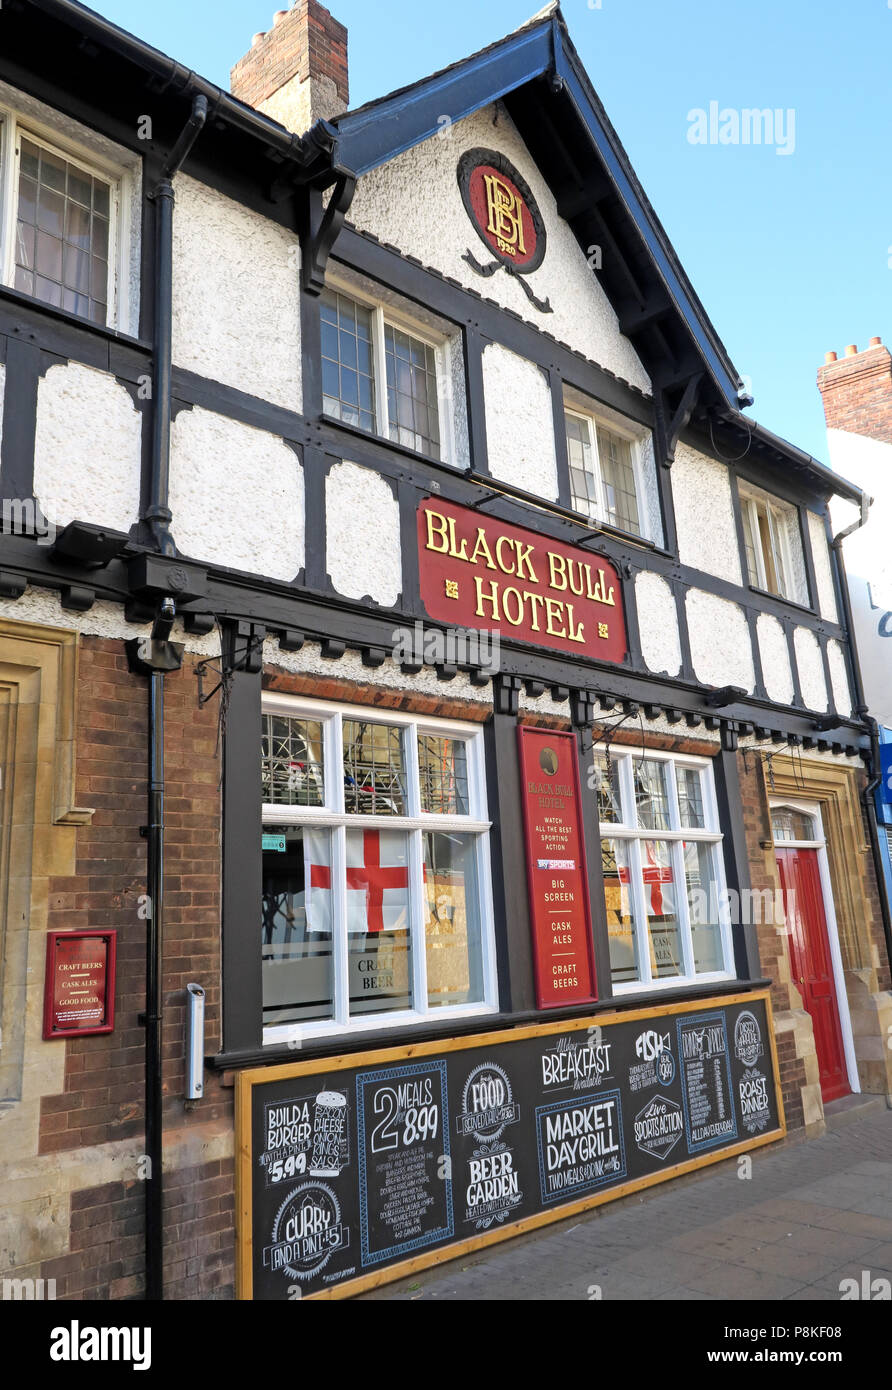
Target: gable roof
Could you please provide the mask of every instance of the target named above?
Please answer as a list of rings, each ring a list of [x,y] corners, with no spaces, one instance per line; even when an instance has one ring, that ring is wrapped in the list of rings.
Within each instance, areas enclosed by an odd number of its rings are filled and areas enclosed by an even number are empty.
[[[582,247],[603,246],[603,270],[596,272],[618,315],[622,332],[631,340],[653,378],[671,390],[684,384],[693,372],[706,370],[718,401],[736,410],[740,402],[738,373],[690,283],[573,46],[558,4],[553,4],[505,38],[424,79],[334,118],[337,162],[359,175],[366,173],[441,131],[444,112],[454,122],[501,98]]]

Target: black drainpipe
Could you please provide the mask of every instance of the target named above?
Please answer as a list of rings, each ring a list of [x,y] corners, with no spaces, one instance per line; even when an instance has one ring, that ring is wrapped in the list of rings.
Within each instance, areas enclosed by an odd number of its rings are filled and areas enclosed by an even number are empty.
[[[164,896],[164,674],[181,668],[182,646],[168,641],[176,612],[173,597],[159,598],[151,637],[126,644],[132,670],[148,676],[148,815],[144,833],[147,840],[147,890],[149,906],[146,942],[145,1013],[139,1018],[145,1029],[145,1147],[148,1166],[145,1195],[146,1257],[146,1300],[163,1299],[163,1226],[162,1027],[161,997]],[[191,116],[164,165],[157,185],[150,195],[155,205],[155,264],[153,414],[151,470],[143,531],[152,549],[169,558],[177,554],[170,528],[169,487],[172,353],[173,181],[207,119],[208,99],[202,94],[193,97]]]
[[[868,729],[871,751],[871,773],[861,795],[866,813],[888,959],[892,968],[892,920],[885,876],[874,795],[881,778],[880,744],[877,721],[869,714],[864,692],[842,544],[848,535],[861,528],[866,522],[871,499],[864,498],[863,493],[860,517],[831,540],[831,547],[837,559],[837,586],[853,658],[852,667],[856,704],[856,713]]]

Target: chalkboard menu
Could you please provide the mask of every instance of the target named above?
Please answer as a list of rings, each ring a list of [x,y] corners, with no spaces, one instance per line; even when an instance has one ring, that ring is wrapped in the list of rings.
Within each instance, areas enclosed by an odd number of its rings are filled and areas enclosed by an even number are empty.
[[[768,995],[763,992],[610,1015],[239,1073],[237,1090],[239,1296],[269,1301],[344,1296],[450,1256],[517,1233],[547,1212],[551,1220],[783,1135],[784,1128]]]

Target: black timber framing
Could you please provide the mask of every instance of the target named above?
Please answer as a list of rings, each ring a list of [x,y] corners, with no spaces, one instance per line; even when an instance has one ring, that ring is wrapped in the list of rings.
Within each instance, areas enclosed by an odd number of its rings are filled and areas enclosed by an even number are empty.
[[[223,1051],[240,1051],[262,1046],[262,964],[259,926],[262,895],[262,862],[259,850],[262,822],[262,795],[259,752],[261,745],[261,671],[235,670],[229,675],[225,734],[223,739],[222,894],[222,951]],[[227,625],[224,647],[228,663],[244,658],[249,625]]]
[[[726,881],[732,904],[736,901],[739,910],[732,914],[731,928],[736,972],[740,979],[756,979],[760,973],[757,937],[754,923],[744,920],[743,903],[752,900],[743,896],[751,887],[746,831],[744,824],[737,751],[725,746],[726,742],[737,742],[723,738],[721,749],[713,761],[715,785],[720,824],[724,830],[723,847]]]
[[[3,406],[2,455],[0,459],[0,499],[26,501],[34,496],[34,457],[37,417],[37,403],[40,378],[48,363],[40,348],[31,340],[11,333],[4,344],[5,384]]]
[[[517,704],[500,676],[495,678],[493,715],[485,726],[485,738],[488,806],[492,824],[490,840],[500,1010],[514,1012],[535,1009],[534,977],[522,807],[523,803],[517,745]]]

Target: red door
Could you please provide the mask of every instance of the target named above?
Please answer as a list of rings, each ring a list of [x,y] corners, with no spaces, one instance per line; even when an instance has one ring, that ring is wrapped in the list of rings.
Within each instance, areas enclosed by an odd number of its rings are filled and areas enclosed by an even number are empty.
[[[805,1007],[812,1019],[822,1093],[825,1102],[835,1100],[849,1092],[836,992],[834,983],[817,849],[776,847],[776,856],[784,902],[786,923],[790,933],[791,970]]]

